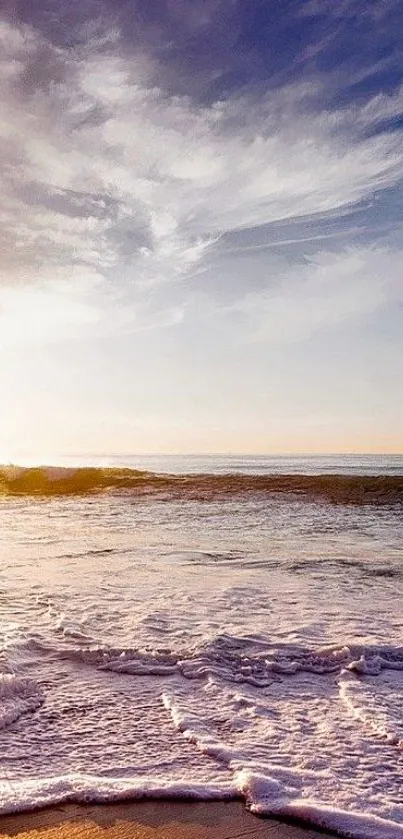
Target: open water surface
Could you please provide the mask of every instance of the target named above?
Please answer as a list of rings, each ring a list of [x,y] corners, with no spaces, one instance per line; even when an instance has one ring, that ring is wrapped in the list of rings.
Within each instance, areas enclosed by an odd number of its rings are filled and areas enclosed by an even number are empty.
[[[296,816],[354,837],[403,837],[403,642],[402,619],[403,571],[403,457],[331,458],[104,458],[92,462],[90,474],[71,471],[74,464],[61,460],[57,469],[31,473],[8,469],[0,482],[0,811],[4,813],[68,800],[95,801],[141,796],[242,797],[254,812]]]

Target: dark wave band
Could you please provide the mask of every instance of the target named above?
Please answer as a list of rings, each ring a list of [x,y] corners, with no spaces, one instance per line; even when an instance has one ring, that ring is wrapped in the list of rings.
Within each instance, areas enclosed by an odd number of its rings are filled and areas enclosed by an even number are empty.
[[[77,469],[50,467],[29,468],[6,466],[0,468],[0,495],[39,496],[76,495],[106,491],[124,491],[141,495],[150,494],[164,497],[179,498],[208,501],[222,497],[250,494],[291,494],[307,499],[322,499],[333,503],[372,504],[403,504],[403,476],[389,475],[368,476],[352,475],[316,475],[274,474],[266,475],[222,474],[174,475],[147,472],[126,468],[111,468],[83,467]]]

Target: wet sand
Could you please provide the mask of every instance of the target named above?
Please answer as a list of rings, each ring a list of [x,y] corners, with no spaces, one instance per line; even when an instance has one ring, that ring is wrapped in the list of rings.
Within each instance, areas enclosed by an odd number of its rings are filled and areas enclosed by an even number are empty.
[[[64,805],[32,812],[0,817],[0,838],[13,837],[20,839],[321,839],[332,834],[272,819],[261,819],[250,814],[241,802],[205,802],[199,803],[176,801],[142,801],[111,805]]]

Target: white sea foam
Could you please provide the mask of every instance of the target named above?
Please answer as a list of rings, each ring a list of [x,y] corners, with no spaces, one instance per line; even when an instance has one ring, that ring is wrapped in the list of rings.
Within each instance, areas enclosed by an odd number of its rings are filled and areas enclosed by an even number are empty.
[[[340,689],[340,696],[351,715],[364,724],[368,730],[400,748],[403,748],[403,725],[402,702],[403,680],[401,673],[393,672],[393,667],[391,672],[383,672],[381,677],[374,679],[368,678],[364,680],[346,672],[342,674],[339,681]]]
[[[301,670],[274,678],[270,686],[258,689],[247,682],[236,684],[214,673],[206,678],[188,679],[179,672],[153,677],[105,669],[96,656],[78,665],[70,658],[43,662],[38,671],[47,672],[49,685],[44,706],[37,685],[3,676],[2,693],[4,700],[29,702],[23,709],[37,712],[19,719],[19,738],[7,727],[2,733],[3,761],[17,764],[23,777],[9,775],[0,782],[2,813],[65,801],[99,801],[148,796],[186,796],[197,798],[243,797],[252,811],[261,814],[292,816],[363,839],[403,836],[403,806],[399,799],[402,758],[397,726],[401,717],[400,699],[403,687],[403,672],[383,669],[381,676],[358,676],[349,669],[319,674]],[[34,744],[42,741],[42,755],[34,752]],[[44,770],[54,767],[50,777]],[[52,679],[53,666],[58,682]],[[60,771],[68,765],[72,771]]]
[[[402,520],[395,510],[319,505],[281,499],[222,499],[216,502],[133,500],[122,497],[1,502],[0,513],[4,557],[0,571],[0,743],[2,758],[0,793],[2,813],[70,800],[95,801],[144,796],[241,797],[256,813],[295,816],[360,839],[394,839],[403,835],[402,746],[403,641],[400,614],[403,586],[401,571]]]
[[[1,815],[25,811],[67,802],[84,803],[96,803],[115,802],[131,799],[154,798],[188,798],[192,800],[225,800],[237,797],[235,786],[231,782],[214,784],[185,782],[185,780],[175,783],[168,779],[143,777],[139,775],[128,777],[105,778],[88,774],[73,772],[65,775],[23,781],[19,780],[0,781],[1,801]]]
[[[34,711],[43,703],[44,699],[43,694],[39,686],[32,680],[18,678],[13,674],[0,674],[0,730],[16,721],[24,714]]]
[[[237,791],[244,796],[249,807],[258,814],[294,816],[353,837],[397,837],[403,835],[403,807],[400,794],[401,751],[396,737],[385,736],[385,742],[372,736],[374,731],[366,728],[371,709],[367,700],[366,714],[353,714],[350,723],[344,712],[346,679],[349,684],[357,683],[357,677],[345,671],[340,674],[341,704],[337,699],[337,685],[327,677],[300,675],[272,685],[270,690],[261,691],[259,697],[248,685],[235,692],[214,680],[200,688],[199,698],[181,693],[177,699],[165,694],[164,701],[178,730],[204,754],[224,763],[232,772]],[[383,703],[381,727],[375,724],[375,734],[385,735],[385,720],[390,709]],[[401,676],[394,671],[395,698],[402,695],[403,683]],[[369,695],[374,698],[375,692],[370,690]]]

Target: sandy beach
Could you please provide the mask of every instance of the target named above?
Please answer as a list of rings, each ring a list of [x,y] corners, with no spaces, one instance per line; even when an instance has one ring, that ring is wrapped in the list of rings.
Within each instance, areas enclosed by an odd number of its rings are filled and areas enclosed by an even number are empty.
[[[0,818],[0,838],[17,837],[21,839],[205,839],[280,839],[320,839],[331,834],[271,819],[261,819],[251,815],[240,802],[215,802],[201,803],[157,801],[145,801],[111,805],[67,805],[8,816]]]

